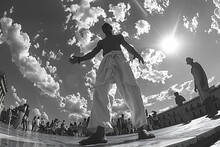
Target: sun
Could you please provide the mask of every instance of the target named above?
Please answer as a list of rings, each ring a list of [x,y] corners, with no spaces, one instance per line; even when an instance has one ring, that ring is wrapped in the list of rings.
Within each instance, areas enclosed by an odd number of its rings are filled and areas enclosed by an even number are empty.
[[[179,42],[176,40],[178,39],[176,39],[172,36],[167,36],[169,37],[165,37],[162,41],[161,44],[161,48],[164,52],[169,54],[176,53],[179,46]]]

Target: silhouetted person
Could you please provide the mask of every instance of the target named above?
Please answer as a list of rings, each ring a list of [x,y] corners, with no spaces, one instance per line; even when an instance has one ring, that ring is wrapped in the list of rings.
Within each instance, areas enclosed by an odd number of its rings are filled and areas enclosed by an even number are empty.
[[[131,111],[131,119],[133,124],[138,130],[138,139],[146,139],[156,137],[152,134],[148,134],[146,130],[142,126],[147,123],[145,117],[145,112],[142,98],[140,90],[135,79],[129,63],[124,56],[121,50],[121,45],[126,48],[128,52],[134,56],[134,60],[136,57],[140,62],[144,63],[143,59],[132,46],[127,43],[124,38],[121,34],[117,35],[112,35],[112,26],[106,22],[102,27],[102,31],[103,31],[106,37],[98,42],[96,47],[90,52],[82,57],[78,57],[74,56],[69,59],[70,63],[74,64],[79,63],[83,61],[91,59],[103,49],[103,58],[98,70],[96,78],[95,89],[93,95],[93,107],[91,111],[90,121],[88,127],[88,129],[94,133],[87,139],[83,140],[79,143],[84,145],[100,143],[106,143],[105,134],[113,131],[111,124],[111,120],[110,115],[111,111],[109,108],[109,99],[108,101],[109,94],[108,94],[112,86],[112,84],[116,83],[118,90],[120,94],[123,98],[126,104]]]
[[[27,104],[25,104],[23,105],[18,107],[18,112],[19,110],[17,120],[16,121],[15,128],[17,129],[21,123],[27,107]]]
[[[182,106],[184,101],[186,101],[184,97],[177,92],[174,93],[175,99],[176,104],[179,106],[179,113],[180,117],[184,118],[183,119],[183,123],[186,123],[184,124],[191,122],[191,119],[185,110]]]
[[[117,119],[117,125],[116,123],[118,132],[117,134],[120,135],[122,134],[122,126],[120,118]]]
[[[155,111],[151,111],[153,112],[152,116],[153,126],[154,131],[155,130],[159,128],[159,120],[157,114],[157,112]]]
[[[1,113],[1,121],[5,123],[6,123],[7,117],[7,112],[5,108],[4,107]]]
[[[192,58],[188,57],[186,59],[187,64],[191,65],[191,72],[194,78],[194,82],[195,86],[194,91],[197,92],[197,90],[198,90],[201,102],[206,106],[207,114],[208,117],[211,118],[217,114],[218,112],[213,102],[213,96],[211,95],[211,91],[208,84],[208,80],[205,72],[201,65],[197,62],[194,62]]]
[[[32,121],[32,132],[36,124],[36,117],[35,115]]]
[[[7,111],[8,119],[8,124],[10,127],[12,116],[12,110],[10,106]]]
[[[38,131],[40,124],[40,117],[38,116],[36,120],[36,124],[34,126],[33,130],[34,132]]]
[[[27,131],[28,123],[29,114],[30,112],[29,106],[27,103],[27,107],[24,115],[22,121],[23,126],[23,130]]]

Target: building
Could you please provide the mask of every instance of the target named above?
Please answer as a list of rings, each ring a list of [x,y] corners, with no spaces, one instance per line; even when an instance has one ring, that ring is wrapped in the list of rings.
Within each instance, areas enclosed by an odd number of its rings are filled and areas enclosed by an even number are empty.
[[[7,92],[7,86],[6,75],[2,72],[0,72],[0,112],[3,110],[4,106],[4,99],[5,95]]]
[[[178,124],[183,122],[182,119],[178,114],[179,110],[178,112],[179,107],[177,106],[174,107],[168,110],[158,114],[159,123],[159,127],[162,128]],[[203,116],[207,114],[206,112],[206,108],[205,107],[201,102],[199,98],[199,96],[196,97],[184,103],[183,106],[186,111],[192,120]],[[214,100],[215,106],[219,111],[220,107],[220,86],[216,87],[212,86],[214,87],[211,87],[212,93],[214,96]]]

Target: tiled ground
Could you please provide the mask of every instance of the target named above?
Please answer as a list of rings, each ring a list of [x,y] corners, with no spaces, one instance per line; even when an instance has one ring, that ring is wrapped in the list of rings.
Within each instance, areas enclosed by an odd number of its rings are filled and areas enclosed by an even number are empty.
[[[190,123],[185,125],[181,124],[157,130],[150,132],[155,134],[156,138],[137,141],[137,134],[124,135],[116,136],[107,136],[108,142],[109,143],[105,144],[94,145],[99,146],[130,147],[134,147],[141,146],[154,147],[173,146],[177,147],[179,146],[183,147],[188,145],[193,144],[210,136],[220,131],[220,112],[215,118],[211,120],[208,118],[202,117],[194,120]],[[0,147],[70,147],[81,146],[77,143],[84,137],[74,137],[62,136],[50,135],[38,133],[27,131],[25,132],[20,130],[16,130],[12,128],[8,128],[8,126],[4,124],[0,123]],[[216,141],[216,144],[212,147],[217,147],[220,143]]]

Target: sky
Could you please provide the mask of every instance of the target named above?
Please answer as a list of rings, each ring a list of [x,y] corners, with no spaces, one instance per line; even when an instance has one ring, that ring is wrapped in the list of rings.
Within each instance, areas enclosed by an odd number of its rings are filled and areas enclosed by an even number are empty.
[[[133,46],[144,59],[145,64],[141,64],[136,60],[132,60],[132,56],[122,47],[123,52],[130,65],[140,87],[145,108],[151,113],[153,111],[162,112],[176,106],[173,93],[177,91],[188,100],[189,100],[199,95],[193,91],[194,87],[193,78],[190,71],[191,67],[185,61],[186,57],[191,57],[202,65],[207,74],[210,86],[218,86],[220,82],[220,69],[218,65],[220,52],[220,1],[216,0],[125,0],[118,1],[105,0],[5,0],[1,0],[0,5],[0,70],[6,74],[8,91],[4,101],[5,108],[18,106],[27,103],[31,106],[30,120],[36,115],[43,117],[46,120],[52,120],[56,118],[67,122],[80,121],[89,116],[92,108],[92,94],[94,90],[93,86],[95,81],[96,72],[103,57],[101,51],[97,56],[90,60],[79,64],[72,65],[68,62],[68,58],[72,55],[81,56],[89,52],[96,46],[97,42],[105,37],[100,28],[104,22],[110,23],[113,27],[114,34],[122,34],[127,42]],[[123,101],[119,96],[115,85],[109,93],[116,98],[111,99],[112,111],[112,117],[116,118],[124,113],[126,118],[130,117],[130,113]]]

